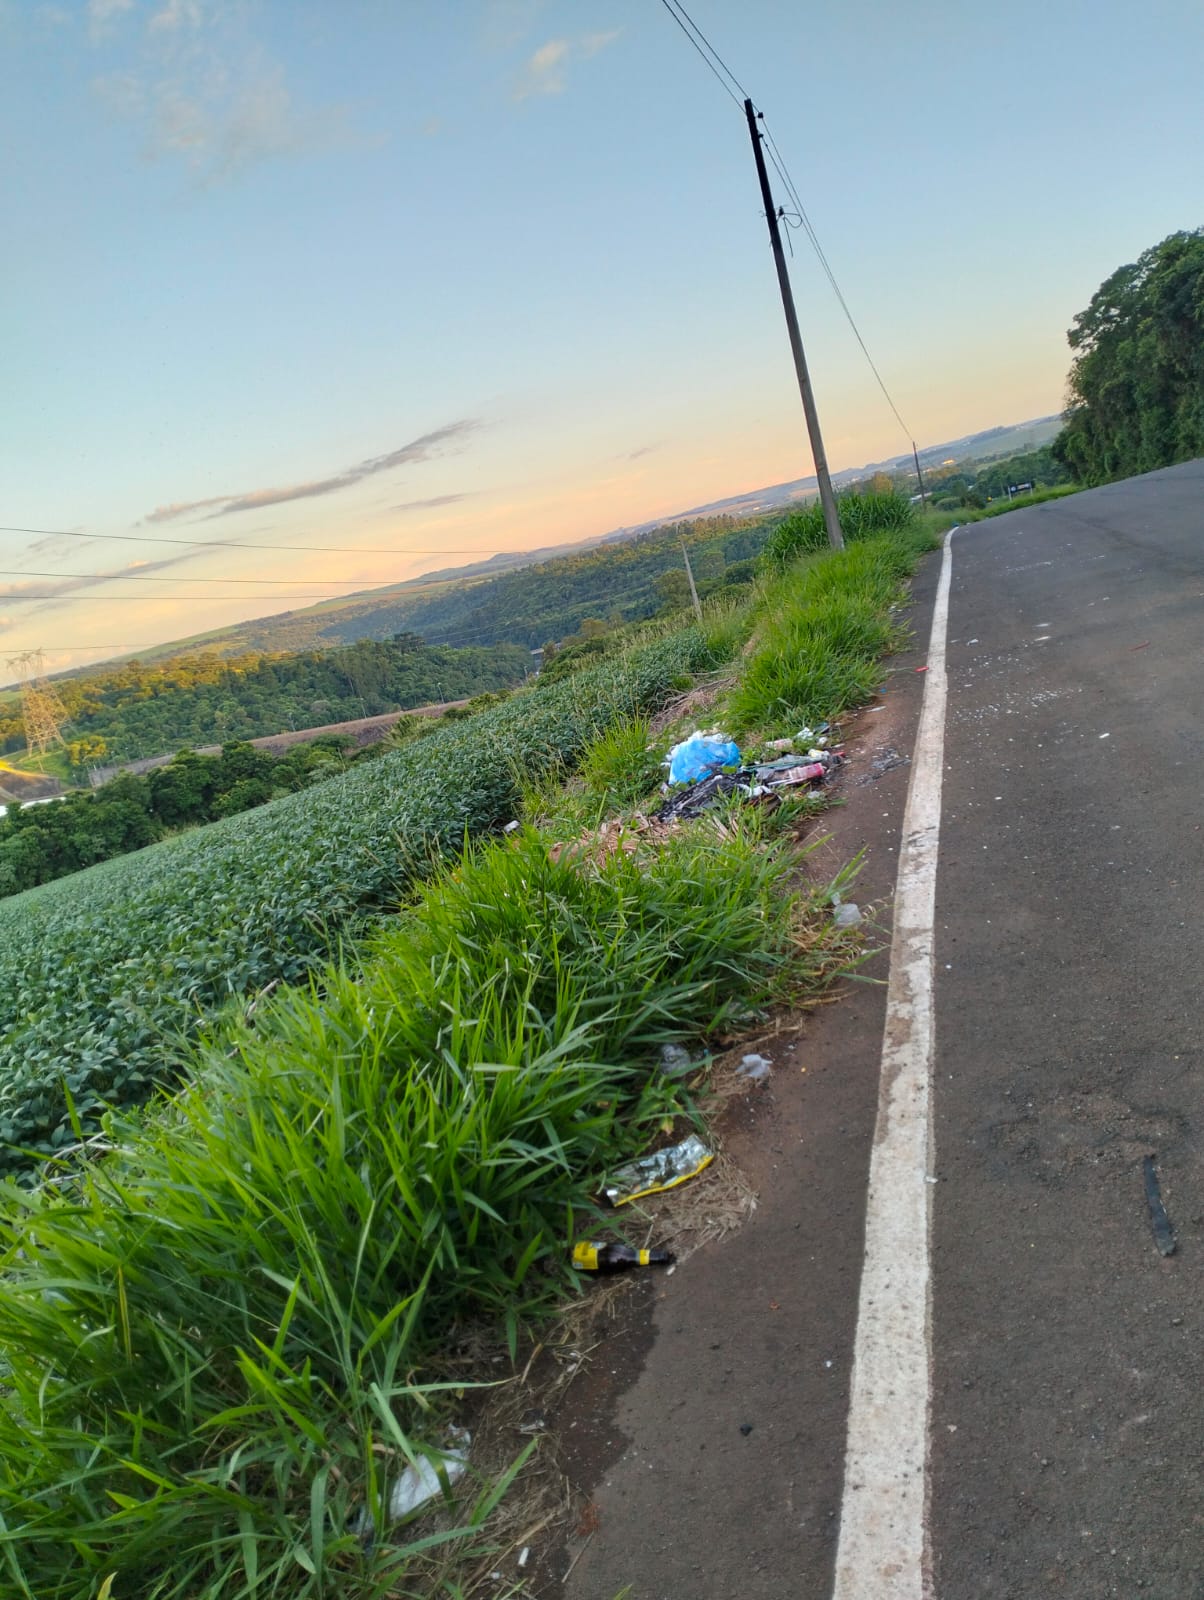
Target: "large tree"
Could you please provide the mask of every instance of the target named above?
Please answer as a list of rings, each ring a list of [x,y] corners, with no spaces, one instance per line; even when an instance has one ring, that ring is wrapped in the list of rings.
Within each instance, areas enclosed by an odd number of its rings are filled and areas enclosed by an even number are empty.
[[[1079,481],[1093,483],[1144,472],[1204,453],[1204,227],[1172,234],[1131,264],[1121,267],[1104,282],[1067,334],[1075,357],[1069,377],[1065,428],[1053,445],[1055,455]]]

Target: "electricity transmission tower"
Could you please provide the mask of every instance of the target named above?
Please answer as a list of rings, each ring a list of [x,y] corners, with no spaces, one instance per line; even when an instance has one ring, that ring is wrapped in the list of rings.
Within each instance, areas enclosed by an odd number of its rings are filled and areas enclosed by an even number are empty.
[[[45,677],[43,652],[38,648],[9,657],[8,664],[17,674],[21,690],[22,714],[28,752],[44,756],[49,749],[65,746],[62,731],[68,720],[68,715],[54,687]]]

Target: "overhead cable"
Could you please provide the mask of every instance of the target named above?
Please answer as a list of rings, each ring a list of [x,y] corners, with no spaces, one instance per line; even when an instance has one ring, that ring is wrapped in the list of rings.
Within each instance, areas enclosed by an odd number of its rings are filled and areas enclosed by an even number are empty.
[[[689,15],[679,0],[661,0],[663,4],[724,90],[738,107],[748,96],[738,81]]]

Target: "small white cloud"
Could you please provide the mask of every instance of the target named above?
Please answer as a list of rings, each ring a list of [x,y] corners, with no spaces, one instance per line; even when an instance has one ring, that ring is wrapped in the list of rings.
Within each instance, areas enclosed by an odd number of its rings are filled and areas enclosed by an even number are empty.
[[[96,42],[105,35],[121,16],[134,9],[135,0],[88,0],[86,12],[91,40]]]
[[[606,32],[601,32],[588,35],[583,38],[580,47],[582,55],[587,58],[599,52],[617,39],[621,30],[616,29]]]
[[[564,38],[549,41],[537,49],[526,63],[519,81],[515,88],[514,99],[520,100],[536,95],[558,94],[564,91],[565,83],[561,68],[570,51],[570,42]]]
[[[549,40],[535,51],[526,62],[514,90],[514,99],[520,101],[536,95],[558,95],[566,88],[565,68],[571,60],[590,58],[618,37],[618,29],[610,32],[587,35],[576,41],[563,38]]]
[[[186,27],[199,28],[203,19],[199,0],[166,0],[161,9],[153,14],[148,21],[148,29],[158,32],[172,32]]]

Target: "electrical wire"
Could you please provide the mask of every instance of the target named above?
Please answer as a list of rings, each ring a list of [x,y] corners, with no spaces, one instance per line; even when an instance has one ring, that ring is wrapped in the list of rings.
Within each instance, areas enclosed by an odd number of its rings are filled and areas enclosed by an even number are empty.
[[[758,112],[758,118],[765,136],[766,148],[772,163],[796,209],[804,229],[841,308],[887,403],[907,438],[911,440],[913,436],[897,407],[866,344],[824,251],[763,114]]]
[[[399,548],[299,545],[270,543],[262,544],[221,540],[188,540],[156,535],[124,535],[112,533],[92,533],[79,530],[53,529],[0,525],[0,533],[20,533],[46,537],[67,537],[124,542],[161,544],[198,549],[238,549],[258,551],[284,551],[288,552],[381,555],[427,555],[431,553],[430,546]],[[440,547],[439,553],[484,556],[483,552],[472,547]]]
[[[762,113],[758,112],[767,153],[795,207],[803,228],[887,404],[910,441],[913,437],[884,381],[855,320],[770,130]],[[661,0],[664,6],[731,99],[739,105],[736,90],[743,101],[752,99],[726,63],[690,16],[681,0]]]
[[[44,645],[37,647],[46,654],[79,653],[86,653],[98,650],[108,650],[124,652],[153,649],[158,647],[152,644],[139,644],[135,645],[104,643],[93,643],[95,644],[69,646],[53,645]],[[12,652],[15,657],[25,652]]]
[[[748,96],[736,78],[694,22],[679,0],[662,0],[662,3],[724,90],[738,107]],[[737,91],[738,95],[724,78],[723,73]]]
[[[76,573],[25,569],[12,571],[0,569],[0,577],[10,578],[83,579],[98,583],[119,582],[164,583],[207,583],[273,585],[286,584],[292,581],[281,577],[265,578],[164,576],[134,573]],[[315,585],[376,584],[382,586],[411,581],[407,578],[394,576],[385,577],[333,578],[306,577],[295,582]],[[0,601],[10,597],[0,590]]]
[[[52,602],[56,604],[107,604],[118,602],[153,604],[162,602],[199,603],[226,602],[245,603],[264,600],[288,602],[305,601],[320,602],[352,598],[358,591],[347,594],[315,593],[294,595],[255,595],[237,596],[228,594],[211,596],[192,594],[168,595],[157,594],[115,595],[44,593],[0,593],[0,604],[32,602]]]

